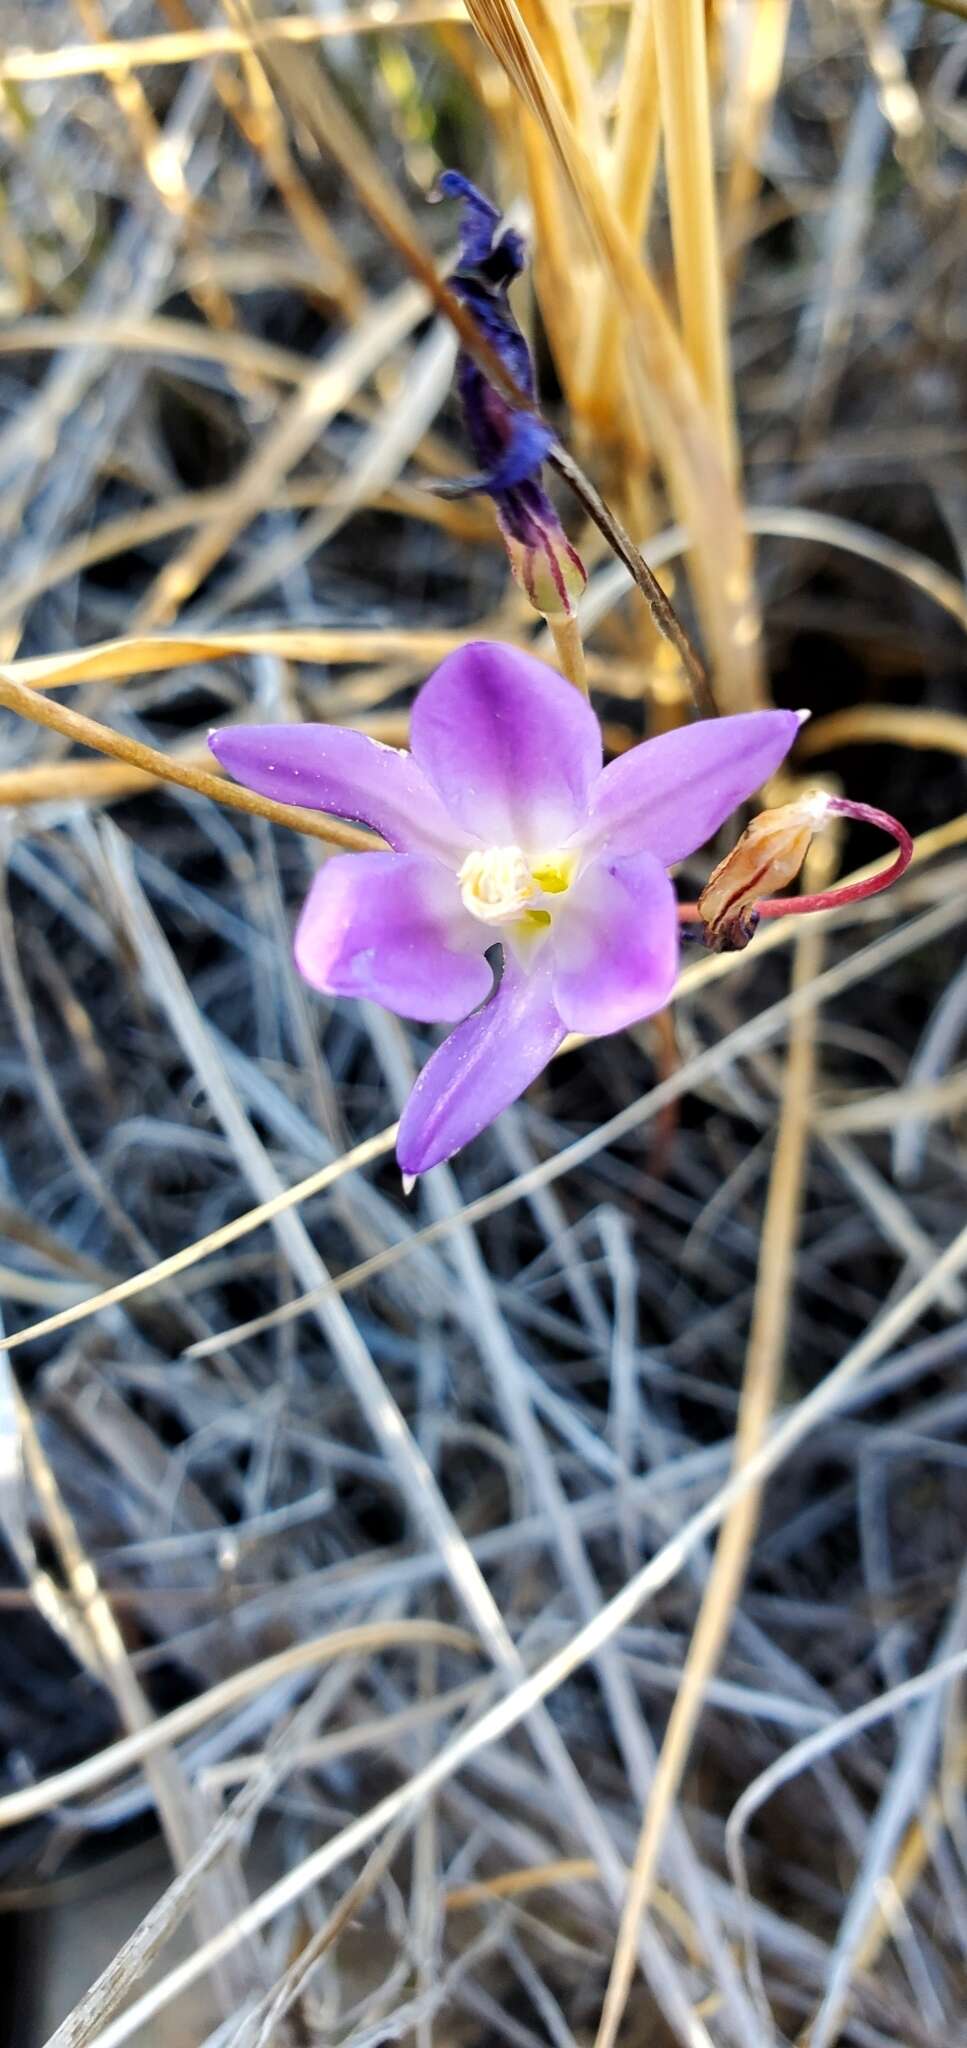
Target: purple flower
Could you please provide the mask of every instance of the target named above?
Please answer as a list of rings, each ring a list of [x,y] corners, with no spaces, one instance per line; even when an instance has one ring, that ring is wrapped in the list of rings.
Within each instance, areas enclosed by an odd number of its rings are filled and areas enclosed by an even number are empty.
[[[557,438],[536,411],[514,408],[486,378],[471,356],[462,350],[457,361],[457,382],[470,441],[481,473],[441,488],[450,496],[481,492],[491,496],[514,574],[533,606],[545,616],[571,615],[587,579],[581,559],[568,539],[541,481],[541,464]],[[497,236],[501,217],[497,208],[458,172],[447,171],[437,181],[440,195],[463,200],[459,264],[447,281],[455,294],[468,308],[519,389],[536,404],[535,381],[529,351],[509,305],[508,288],[526,264],[524,239],[512,228]]]
[[[591,706],[569,683],[532,656],[500,644],[475,643],[447,657],[412,705],[411,752],[386,747],[355,731],[322,724],[228,728],[211,735],[218,762],[257,792],[366,823],[380,832],[393,850],[331,857],[316,876],[297,926],[294,957],[306,980],[327,993],[367,997],[402,1015],[426,1022],[462,1020],[425,1065],[402,1115],[396,1154],[404,1174],[415,1175],[453,1155],[528,1087],[570,1030],[597,1036],[617,1031],[663,1006],[676,979],[679,946],[676,898],[666,869],[705,842],[729,814],[773,773],[795,738],[799,721],[792,711],[760,711],[696,723],[643,743],[603,768],[601,730]],[[491,963],[495,946],[501,953],[499,980]]]

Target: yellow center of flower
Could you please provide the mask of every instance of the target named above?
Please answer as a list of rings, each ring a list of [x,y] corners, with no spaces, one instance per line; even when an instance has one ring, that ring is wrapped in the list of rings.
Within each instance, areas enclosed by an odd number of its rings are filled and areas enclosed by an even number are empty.
[[[518,844],[475,850],[468,854],[459,870],[458,881],[464,906],[476,919],[495,926],[522,922],[541,927],[550,922],[549,912],[535,907],[543,895],[560,894],[568,888],[576,866],[575,856],[560,851],[530,859]]]

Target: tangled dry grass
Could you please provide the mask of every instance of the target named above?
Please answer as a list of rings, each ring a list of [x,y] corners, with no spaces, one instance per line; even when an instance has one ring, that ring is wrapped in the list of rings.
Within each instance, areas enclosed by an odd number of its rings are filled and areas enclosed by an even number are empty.
[[[0,107],[0,490],[2,1263],[0,1520],[6,1544],[0,1840],[16,2048],[484,2043],[921,2048],[967,2040],[965,1429],[967,1351],[965,841],[964,151],[964,8],[897,0],[635,0],[630,8],[549,0],[399,0],[267,17],[245,2],[52,0],[8,15]],[[454,224],[424,201],[450,162],[529,215],[535,256],[528,322],[550,413],[703,640],[722,704],[806,704],[814,715],[792,766],[900,814],[917,836],[916,862],[896,891],[821,920],[778,923],[741,956],[690,952],[670,1017],[564,1055],[484,1139],[404,1201],[392,1159],[392,1124],[431,1034],[305,990],[290,965],[290,920],[321,849],[306,823],[218,784],[204,742],[213,720],[314,716],[403,741],[412,686],[471,631],[544,646],[504,572],[487,503],[449,503],[421,487],[466,467],[450,391],[457,336],[433,300]],[[687,715],[686,678],[597,534],[561,499],[593,570],[584,612],[591,682],[615,750]],[[103,1897],[107,1963],[67,2014],[46,1929],[82,1894]],[[856,835],[815,846],[816,878],[855,868],[880,850]],[[148,1875],[157,1899],[133,1925],[117,1889]]]

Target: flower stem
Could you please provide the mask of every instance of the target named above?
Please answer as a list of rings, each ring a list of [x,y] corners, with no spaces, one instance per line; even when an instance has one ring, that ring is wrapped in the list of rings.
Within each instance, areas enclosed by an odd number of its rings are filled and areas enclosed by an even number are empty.
[[[576,615],[560,615],[548,617],[546,622],[553,640],[557,661],[562,674],[585,696],[589,696],[589,690],[584,649],[579,620]]]
[[[675,610],[657,578],[613,511],[570,453],[558,442],[545,457],[546,462],[569,486],[618,559],[622,561],[645,599],[657,630],[677,651],[689,684],[696,711],[700,717],[717,716],[718,709],[706,669]]]

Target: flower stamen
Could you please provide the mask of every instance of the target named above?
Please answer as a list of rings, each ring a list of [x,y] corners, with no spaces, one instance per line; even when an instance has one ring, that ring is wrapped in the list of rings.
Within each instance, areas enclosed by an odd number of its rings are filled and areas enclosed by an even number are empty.
[[[533,864],[520,846],[513,844],[472,850],[466,857],[457,876],[464,907],[480,921],[494,926],[523,922],[542,928],[550,923],[549,913],[537,907],[542,896],[563,894],[570,885],[576,866],[575,856],[564,853],[543,854]]]
[[[534,880],[539,889],[546,894],[559,894],[566,891],[574,877],[576,865],[576,858],[573,854],[555,853],[541,857],[532,868]]]
[[[516,921],[540,890],[522,849],[515,844],[475,850],[468,854],[459,871],[458,880],[465,909],[482,922],[497,926]]]

